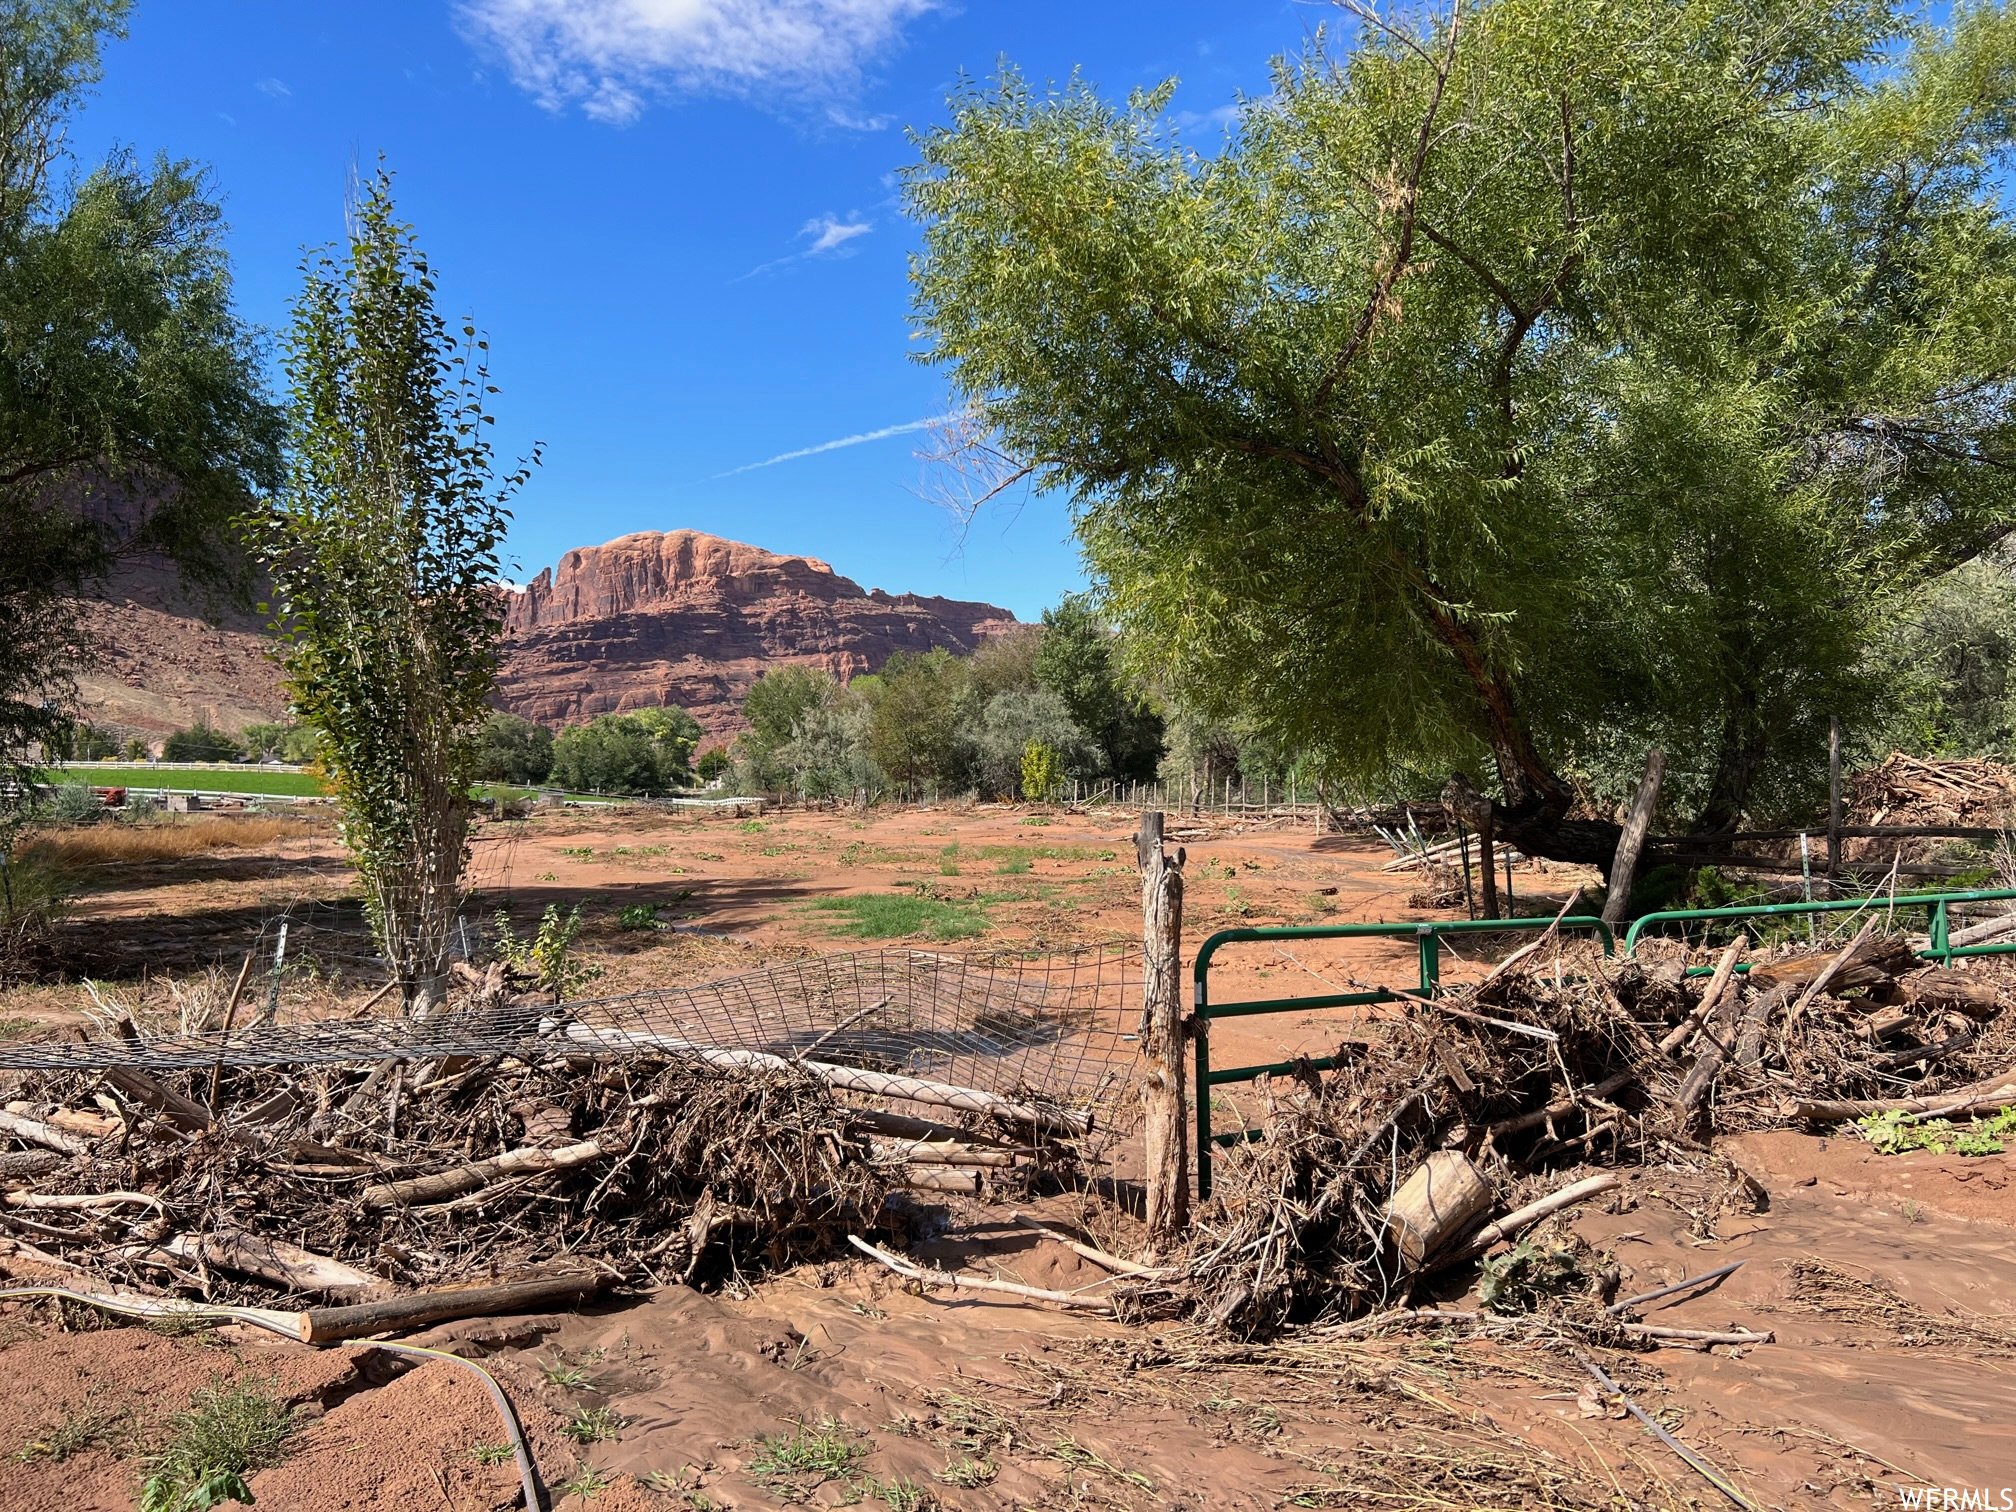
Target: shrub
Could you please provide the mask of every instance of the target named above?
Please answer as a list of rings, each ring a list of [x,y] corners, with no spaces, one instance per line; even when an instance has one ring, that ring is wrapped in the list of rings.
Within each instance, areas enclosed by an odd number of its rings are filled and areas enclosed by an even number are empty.
[[[60,783],[49,791],[37,805],[37,817],[49,822],[69,824],[95,824],[107,815],[103,801],[91,786],[78,783]]]
[[[509,713],[495,713],[486,721],[477,738],[476,773],[485,780],[524,786],[544,783],[553,770],[555,737],[551,730]]]
[[[508,913],[500,909],[495,919],[498,936],[495,955],[510,965],[536,974],[540,984],[564,1000],[578,987],[602,975],[602,967],[574,959],[571,949],[584,921],[579,904],[563,914],[558,904],[549,904],[533,937],[528,940],[515,935]]]
[[[194,1395],[189,1409],[171,1418],[168,1444],[148,1459],[140,1512],[202,1512],[233,1499],[250,1504],[252,1498],[245,1476],[278,1462],[295,1427],[292,1413],[276,1394],[277,1381],[240,1380],[226,1385],[220,1376]]]

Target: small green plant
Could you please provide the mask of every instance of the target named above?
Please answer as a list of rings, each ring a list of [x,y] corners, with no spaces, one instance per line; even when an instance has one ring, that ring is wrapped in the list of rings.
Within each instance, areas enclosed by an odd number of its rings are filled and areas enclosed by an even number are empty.
[[[1032,869],[1032,858],[1026,853],[1016,853],[1004,857],[996,864],[995,871],[996,875],[1028,875]]]
[[[554,1360],[540,1363],[541,1373],[549,1383],[567,1390],[584,1390],[593,1386],[593,1379],[589,1372],[576,1363],[569,1361],[563,1356],[556,1356]]]
[[[514,1458],[512,1446],[508,1444],[485,1444],[474,1445],[469,1452],[472,1459],[480,1466],[489,1467],[500,1465]]]
[[[1486,1311],[1506,1314],[1531,1313],[1546,1297],[1557,1296],[1576,1287],[1583,1280],[1581,1268],[1573,1252],[1563,1249],[1545,1248],[1523,1241],[1505,1254],[1485,1260],[1480,1268],[1479,1302]]]
[[[663,927],[659,916],[660,904],[635,904],[626,906],[619,913],[618,928],[627,931],[656,931]]]
[[[1034,802],[1047,802],[1062,788],[1064,780],[1061,761],[1056,750],[1044,742],[1032,739],[1026,743],[1021,762],[1022,792],[1025,799]]]
[[[768,830],[769,826],[760,820],[750,819],[740,822],[736,827],[741,833],[750,834],[757,834],[764,833]]]
[[[495,917],[497,957],[513,967],[535,974],[541,986],[557,993],[563,999],[571,995],[574,990],[602,975],[602,967],[575,959],[571,951],[584,922],[579,904],[563,913],[558,904],[549,904],[533,937],[526,941],[515,934],[507,911],[500,909]]]
[[[578,1408],[572,1420],[562,1427],[562,1434],[582,1444],[620,1440],[622,1430],[628,1420],[607,1406]]]
[[[573,1496],[585,1501],[593,1501],[614,1483],[614,1474],[599,1472],[584,1464],[567,1480],[555,1486],[554,1490],[562,1497]]]
[[[893,1512],[930,1512],[938,1506],[937,1498],[929,1491],[904,1477],[889,1479],[871,1476],[851,1484],[849,1489],[857,1496],[873,1498],[880,1501]]]
[[[2016,1135],[2016,1108],[2005,1109],[1985,1119],[1976,1119],[1964,1127],[1944,1118],[1912,1123],[1910,1114],[1895,1110],[1858,1119],[1854,1126],[1857,1134],[1886,1156],[1920,1150],[1974,1157],[2004,1153],[2006,1139]]]
[[[166,1445],[146,1460],[139,1512],[204,1512],[232,1499],[250,1504],[253,1498],[245,1476],[278,1462],[295,1427],[292,1411],[277,1397],[277,1377],[265,1380],[213,1378],[211,1384],[192,1395],[190,1408],[171,1417]]]
[[[812,1486],[848,1479],[867,1451],[852,1430],[836,1419],[823,1417],[815,1421],[800,1420],[790,1433],[758,1436],[756,1442],[758,1452],[748,1463],[748,1473],[765,1480],[811,1481]]]

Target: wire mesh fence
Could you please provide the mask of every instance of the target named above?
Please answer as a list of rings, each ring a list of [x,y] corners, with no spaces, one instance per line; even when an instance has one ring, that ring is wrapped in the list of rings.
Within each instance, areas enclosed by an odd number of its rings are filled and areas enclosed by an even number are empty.
[[[752,1068],[800,1063],[855,1071],[839,1084],[904,1098],[925,1084],[1108,1114],[1132,1104],[1125,1095],[1137,1061],[1133,1038],[1142,998],[1139,948],[1115,945],[1031,958],[885,949],[816,957],[703,983],[548,1006],[534,1003],[438,1013],[420,1020],[387,1014],[361,1019],[270,1023],[262,1013],[233,1029],[63,1043],[0,1043],[0,1069],[191,1069],[211,1066],[316,1065],[465,1056],[603,1056],[656,1054]]]

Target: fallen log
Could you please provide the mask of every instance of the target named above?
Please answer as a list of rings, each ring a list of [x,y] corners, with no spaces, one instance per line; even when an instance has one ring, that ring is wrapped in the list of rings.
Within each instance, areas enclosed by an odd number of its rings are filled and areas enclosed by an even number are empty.
[[[1772,1015],[1794,990],[1788,983],[1753,996],[1746,1008],[1739,1025],[1736,1063],[1746,1069],[1755,1069],[1763,1059],[1764,1038]]]
[[[26,1116],[0,1110],[0,1133],[28,1143],[33,1143],[67,1156],[80,1156],[90,1153],[93,1141],[83,1136]]]
[[[955,1086],[923,1079],[810,1060],[796,1061],[763,1052],[724,1049],[661,1034],[605,1028],[576,1023],[564,1026],[564,1036],[577,1042],[663,1051],[727,1069],[805,1072],[840,1089],[980,1113],[1039,1128],[1054,1128],[1079,1137],[1090,1133],[1094,1123],[1090,1113],[1019,1103],[979,1089]]]
[[[1809,983],[1801,996],[1788,1013],[1788,1024],[1797,1024],[1816,997],[1835,983],[1868,942],[1879,921],[1873,918],[1865,923],[1850,944],[1828,961]],[[1845,990],[1853,983],[1843,982],[1841,987]]]
[[[31,1179],[57,1169],[65,1163],[62,1156],[53,1151],[44,1150],[0,1152],[0,1179]]]
[[[1847,959],[1832,971],[1829,982],[1839,991],[1878,986],[1917,968],[1921,963],[1906,940],[1893,936],[1858,937]],[[1808,984],[1841,957],[1804,956],[1754,964],[1747,976],[1754,990],[1789,983],[1799,987]]]
[[[604,1283],[599,1276],[587,1272],[530,1278],[501,1284],[424,1291],[348,1306],[311,1309],[296,1315],[298,1335],[305,1344],[333,1342],[460,1318],[535,1311],[582,1300],[598,1291]]]
[[[357,1300],[390,1288],[382,1278],[366,1274],[330,1257],[319,1255],[285,1242],[236,1230],[220,1229],[204,1235],[176,1235],[155,1248],[178,1259],[197,1260],[267,1280],[292,1291],[315,1292]]]
[[[188,1132],[199,1132],[210,1128],[210,1114],[202,1105],[163,1086],[154,1078],[143,1072],[124,1067],[109,1067],[105,1073],[106,1080],[134,1101],[153,1109],[171,1124]]]
[[[961,1141],[916,1140],[871,1142],[871,1148],[880,1163],[1010,1168],[1034,1153],[1026,1149],[978,1147]]]
[[[1918,1119],[1944,1117],[1967,1113],[1993,1111],[2016,1104],[2016,1087],[2005,1086],[1994,1090],[1952,1092],[1927,1098],[1845,1100],[1790,1099],[1780,1105],[1780,1116],[1811,1122],[1839,1122],[1895,1112],[1905,1113]]]
[[[938,1192],[972,1196],[978,1196],[982,1189],[982,1176],[978,1170],[969,1171],[943,1167],[927,1168],[907,1170],[899,1184],[910,1190]]]
[[[422,1176],[366,1187],[360,1197],[367,1209],[421,1205],[457,1196],[509,1176],[566,1169],[602,1159],[606,1148],[598,1140],[557,1147],[520,1147],[494,1157]]]
[[[1935,967],[1900,978],[1897,983],[1907,1003],[1915,1008],[1932,1011],[1956,1011],[1978,1018],[1994,1014],[2000,1007],[1999,995],[1994,985],[1945,968]]]

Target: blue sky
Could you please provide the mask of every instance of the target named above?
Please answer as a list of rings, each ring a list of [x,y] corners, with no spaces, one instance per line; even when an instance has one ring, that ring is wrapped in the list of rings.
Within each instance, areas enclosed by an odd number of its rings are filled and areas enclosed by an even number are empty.
[[[545,442],[547,461],[521,498],[510,551],[527,577],[568,549],[636,530],[689,527],[825,560],[866,586],[989,600],[1029,618],[1083,580],[1062,500],[1043,498],[984,518],[962,537],[920,490],[917,423],[947,408],[940,377],[911,361],[905,257],[916,239],[894,200],[893,173],[912,156],[903,129],[936,123],[958,72],[988,74],[1004,55],[1033,77],[1063,79],[1075,66],[1111,94],[1174,74],[1184,81],[1175,105],[1201,147],[1218,140],[1212,113],[1267,85],[1267,62],[1326,17],[1324,7],[1281,1],[1024,0],[370,0],[137,0],[128,39],[107,48],[104,83],[71,135],[87,162],[116,142],[211,164],[228,215],[242,312],[268,329],[283,324],[302,249],[338,236],[347,171],[384,153],[398,176],[398,201],[440,270],[447,314],[473,313],[493,341],[502,446]]]

